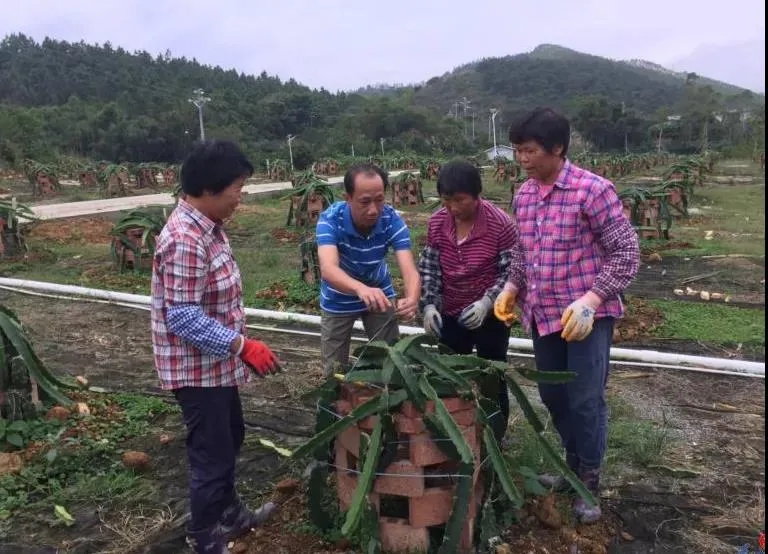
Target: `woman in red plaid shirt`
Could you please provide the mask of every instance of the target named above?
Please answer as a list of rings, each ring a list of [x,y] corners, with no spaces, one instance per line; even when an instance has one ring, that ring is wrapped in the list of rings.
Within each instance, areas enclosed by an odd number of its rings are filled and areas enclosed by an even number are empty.
[[[162,389],[173,392],[181,408],[187,431],[187,454],[191,472],[189,537],[197,553],[222,554],[228,552],[226,542],[262,523],[276,508],[270,502],[253,512],[240,501],[235,489],[235,462],[244,438],[244,423],[239,390],[254,374],[263,377],[280,369],[276,357],[264,343],[246,336],[241,277],[222,224],[232,216],[240,201],[245,179],[253,174],[253,167],[236,145],[227,141],[208,141],[197,145],[181,167],[182,196],[157,239],[153,265],[151,318],[155,362]]]
[[[637,235],[626,217],[613,183],[573,164],[566,158],[570,137],[570,124],[565,117],[547,108],[538,108],[511,126],[509,138],[528,177],[513,199],[513,210],[519,236],[507,283],[494,304],[498,319],[509,319],[516,301],[522,307],[522,323],[532,333],[536,365],[542,371],[570,370],[576,373],[576,378],[565,384],[543,384],[539,386],[541,399],[548,409],[565,448],[567,464],[594,493],[598,492],[601,468],[606,448],[608,417],[605,396],[614,323],[623,313],[621,294],[635,277],[639,268],[639,245]],[[600,506],[592,507],[578,497],[572,506],[577,517],[583,523],[596,522],[601,516]],[[564,479],[541,476],[542,483],[563,492],[570,488]]]

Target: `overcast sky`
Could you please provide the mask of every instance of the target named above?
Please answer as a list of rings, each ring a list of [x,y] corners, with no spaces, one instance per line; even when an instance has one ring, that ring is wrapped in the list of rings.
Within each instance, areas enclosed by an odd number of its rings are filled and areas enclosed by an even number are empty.
[[[697,65],[689,70],[764,92],[765,0],[731,0],[725,3],[712,0],[548,0],[533,3],[510,0],[392,0],[377,3],[358,0],[206,0],[1,0],[0,36],[19,31],[40,40],[47,36],[57,39],[104,43],[154,54],[170,50],[174,56],[196,57],[200,62],[257,74],[263,70],[313,86],[332,90],[356,88],[367,84],[420,82],[478,58],[523,53],[542,43],[551,43],[610,58],[641,58],[680,69],[679,63]],[[737,63],[729,52],[753,53]]]

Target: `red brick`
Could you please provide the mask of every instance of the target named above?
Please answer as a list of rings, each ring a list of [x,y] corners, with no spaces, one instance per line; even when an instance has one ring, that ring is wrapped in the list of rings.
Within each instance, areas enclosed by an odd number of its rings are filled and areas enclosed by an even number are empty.
[[[335,453],[334,460],[334,465],[338,467],[336,468],[342,470],[351,469],[356,469],[350,466],[347,461],[348,459],[348,452],[344,446],[338,441],[335,441],[334,446]]]
[[[446,487],[437,487],[425,489],[424,494],[418,497],[413,497],[409,499],[409,522],[412,527],[427,527],[437,525],[441,525],[447,522],[451,513],[455,491],[451,485]]]
[[[455,485],[447,485],[445,486],[427,488],[421,497],[414,497],[409,499],[409,523],[414,527],[427,527],[447,523],[453,508],[456,489]],[[475,483],[470,501],[467,518],[474,519],[479,509],[484,487],[481,479],[477,479],[479,472],[475,471]]]
[[[360,430],[357,426],[353,426],[349,427],[336,436],[336,441],[342,445],[345,449],[357,457],[359,453],[361,436],[360,435]]]
[[[389,465],[384,471],[387,475],[379,476],[376,480],[374,487],[374,492],[381,494],[395,495],[409,497],[421,496],[424,492],[424,486],[423,469],[414,466],[409,460],[398,460]],[[398,477],[397,474],[403,474],[403,477]]]
[[[401,413],[407,417],[420,417],[422,414],[414,404],[410,401],[404,401],[401,406]],[[425,413],[434,413],[434,402],[430,400],[425,402]]]
[[[424,433],[417,435],[411,435],[409,445],[411,462],[418,467],[429,466],[449,460],[448,456],[444,454],[432,439],[430,433]],[[480,444],[478,439],[477,428],[474,424],[470,426],[460,426],[463,435],[474,455],[476,461],[480,460]]]
[[[470,409],[468,410],[461,410],[451,413],[453,418],[459,426],[466,426],[473,425],[477,421],[476,417],[476,413],[475,409]]]
[[[416,528],[409,525],[405,520],[396,518],[380,518],[380,534],[382,545],[382,550],[386,552],[426,552],[429,547],[429,536],[427,528]]]
[[[437,445],[432,439],[431,435],[427,432],[410,436],[409,449],[410,460],[415,466],[420,467],[429,466],[446,461],[450,459]]]
[[[364,418],[358,422],[357,426],[362,430],[368,432],[372,432],[378,420],[378,416],[369,416]]]
[[[335,402],[335,410],[338,415],[345,416],[351,411],[352,407],[350,402],[346,400],[340,399]]]
[[[395,414],[394,419],[396,429],[398,433],[410,435],[424,433],[426,430],[421,417],[414,417],[406,416],[403,414]]]
[[[358,479],[356,474],[340,471],[336,473],[337,492],[339,501],[340,509],[345,510],[349,509],[357,487]],[[375,493],[369,493],[368,498],[378,513],[380,506],[380,496]]]
[[[441,398],[447,410],[452,413],[461,411],[470,410],[476,410],[476,405],[474,401],[467,400],[457,397],[449,397],[447,398]]]

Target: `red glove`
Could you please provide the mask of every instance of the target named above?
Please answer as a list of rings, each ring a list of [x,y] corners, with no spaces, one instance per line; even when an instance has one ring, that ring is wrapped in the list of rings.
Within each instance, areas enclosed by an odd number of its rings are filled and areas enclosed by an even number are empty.
[[[279,363],[277,358],[267,345],[261,341],[251,339],[243,338],[244,342],[240,357],[250,369],[256,372],[259,376],[264,377],[271,373],[277,373],[280,369]]]

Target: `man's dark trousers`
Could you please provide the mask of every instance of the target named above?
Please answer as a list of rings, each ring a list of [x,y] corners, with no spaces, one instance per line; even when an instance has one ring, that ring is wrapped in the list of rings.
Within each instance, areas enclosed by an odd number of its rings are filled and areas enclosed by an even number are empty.
[[[190,470],[190,509],[191,513],[190,530],[197,531],[211,528],[218,522],[223,512],[235,501],[235,462],[243,442],[245,429],[238,387],[186,387],[173,391],[181,408],[184,422],[187,429],[187,453]]]
[[[539,390],[542,401],[548,409],[566,452],[566,458],[573,471],[598,470],[602,464],[607,445],[608,412],[605,397],[605,392],[609,371],[610,352],[615,319],[607,317],[595,320],[592,332],[582,341],[567,342],[560,337],[560,332],[540,336],[533,321],[532,326],[534,352],[537,369],[541,371],[573,371],[577,375],[572,381],[562,384],[539,384]]]
[[[459,324],[457,317],[444,315],[440,338],[440,342],[447,346],[457,354],[465,355],[471,353],[476,347],[478,357],[489,360],[506,362],[509,344],[510,328],[491,314],[485,320],[479,328],[471,330]],[[502,378],[499,390],[499,404],[505,430],[509,415],[509,405],[508,390],[506,379]],[[502,440],[503,433],[497,437],[497,440]]]

